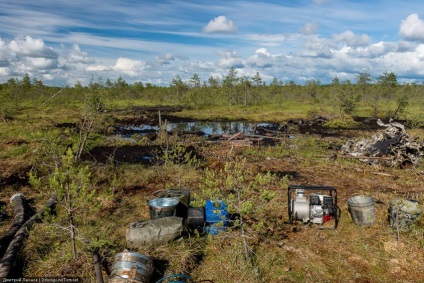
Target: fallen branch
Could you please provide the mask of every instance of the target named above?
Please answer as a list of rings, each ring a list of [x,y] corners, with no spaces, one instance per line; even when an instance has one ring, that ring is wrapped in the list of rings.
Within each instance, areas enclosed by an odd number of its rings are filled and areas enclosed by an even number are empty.
[[[243,135],[243,131],[240,132],[234,135],[229,138],[228,137],[228,141],[232,140],[242,135]]]
[[[44,105],[58,94],[62,91],[63,91],[63,88],[60,90],[52,96],[41,105]]]

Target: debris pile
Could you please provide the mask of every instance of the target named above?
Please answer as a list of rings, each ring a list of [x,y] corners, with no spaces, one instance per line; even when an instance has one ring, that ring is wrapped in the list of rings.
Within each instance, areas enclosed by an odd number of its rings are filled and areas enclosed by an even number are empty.
[[[369,139],[362,138],[361,140],[349,140],[340,150],[340,154],[347,154],[358,158],[360,161],[375,164],[382,164],[392,166],[398,166],[417,165],[424,154],[424,143],[418,141],[418,136],[411,137],[405,132],[405,128],[403,124],[390,120],[388,124],[384,124],[380,119],[377,122],[378,125],[386,128],[384,133],[380,131]]]

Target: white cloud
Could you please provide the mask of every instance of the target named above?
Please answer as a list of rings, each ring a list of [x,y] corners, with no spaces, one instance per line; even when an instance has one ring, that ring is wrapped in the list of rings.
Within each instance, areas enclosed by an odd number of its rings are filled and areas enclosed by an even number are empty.
[[[411,51],[415,48],[415,44],[411,42],[405,41],[399,41],[398,44],[398,50],[396,51],[401,52],[406,52]]]
[[[273,47],[280,46],[284,43],[291,41],[295,42],[294,41],[298,40],[301,36],[300,34],[250,34],[246,36],[245,35],[245,39],[258,42],[258,45],[269,47]]]
[[[311,37],[306,40],[304,47],[307,49],[297,52],[303,56],[310,57],[314,57],[331,58],[333,55],[333,49],[338,49],[338,44],[333,40],[317,37]]]
[[[315,23],[308,23],[304,25],[300,32],[303,34],[308,35],[317,33],[319,29],[318,25]]]
[[[187,65],[187,70],[193,72],[199,72],[212,71],[216,70],[216,66],[215,66],[214,62],[201,61],[197,61],[195,62],[191,62],[185,65],[186,67]]]
[[[409,52],[400,53],[396,52],[389,53],[383,56],[376,58],[373,62],[373,70],[381,73],[388,70],[392,71],[399,76],[409,76],[413,77],[420,76],[424,75],[424,44],[419,44],[413,51]]]
[[[3,76],[7,76],[11,75],[9,73],[9,69],[4,67],[2,67],[4,68],[0,67],[0,75]]]
[[[392,52],[396,52],[397,48],[398,50],[398,45],[394,43],[389,42],[385,42],[381,41],[381,42],[374,44],[370,45],[367,49],[368,49],[369,53],[372,57],[377,57],[382,56],[388,53]]]
[[[418,15],[414,13],[414,14],[409,15],[405,20],[402,20],[400,27],[399,34],[404,37],[408,39],[415,40],[424,40],[424,21],[420,19]]]
[[[138,60],[134,60],[132,59],[119,57],[116,62],[117,63],[113,66],[113,70],[119,71],[126,74],[130,76],[136,76],[140,74],[146,67],[146,63],[142,61]]]
[[[87,66],[86,69],[88,71],[105,71],[111,69],[110,67],[103,65],[89,65],[91,66]]]
[[[67,61],[71,63],[86,63],[86,64],[95,62],[94,61],[94,60],[89,58],[87,52],[83,52],[77,44],[74,44],[69,52],[68,58]]]
[[[32,71],[37,70],[47,70],[56,68],[58,63],[56,59],[42,58],[34,58],[28,57],[26,60],[26,66],[30,67]]]
[[[43,39],[34,39],[30,36],[26,36],[25,39],[17,38],[11,41],[8,46],[9,50],[21,56],[34,57],[38,57],[51,58],[56,59],[58,56],[56,52],[54,52],[52,48],[45,46]]]
[[[228,51],[221,55],[221,59],[219,61],[219,67],[224,68],[230,68],[232,67],[239,68],[243,67],[243,59],[234,51]]]
[[[248,59],[248,63],[249,63],[254,67],[260,68],[264,68],[271,67],[273,64],[273,56],[268,52],[266,48],[261,48],[257,50],[256,50],[255,54]]]
[[[9,66],[11,61],[16,61],[17,59],[14,53],[10,51],[8,47],[4,41],[0,38],[0,67],[4,67]]]
[[[203,32],[208,33],[236,33],[238,29],[231,20],[229,20],[224,16],[219,16],[209,22],[203,29]]]
[[[50,81],[54,79],[54,78],[55,77],[50,74],[43,74],[43,79],[46,80]]]
[[[156,57],[160,65],[168,65],[173,61],[175,60],[174,56],[170,53],[166,53],[166,54],[159,56]]]
[[[359,46],[363,46],[368,44],[371,42],[371,38],[367,35],[366,34],[358,35],[349,30],[348,30],[338,34],[336,34],[332,36],[335,40],[337,42],[343,42],[350,46],[356,47]]]

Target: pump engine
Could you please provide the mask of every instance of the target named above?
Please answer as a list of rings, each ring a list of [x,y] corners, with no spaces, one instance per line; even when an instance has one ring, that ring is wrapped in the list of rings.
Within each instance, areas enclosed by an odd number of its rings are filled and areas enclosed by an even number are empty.
[[[300,220],[305,224],[310,223],[321,225],[322,229],[336,229],[340,215],[340,210],[337,205],[337,192],[335,188],[331,187],[309,186],[301,186],[291,185],[288,189],[288,202],[290,223],[293,224],[293,221]],[[324,228],[322,225],[332,220],[334,220],[334,228]],[[315,191],[306,196],[305,192],[310,190]],[[291,192],[294,188],[295,192],[294,198],[291,197]],[[329,191],[329,194],[324,194],[320,192],[325,190]]]

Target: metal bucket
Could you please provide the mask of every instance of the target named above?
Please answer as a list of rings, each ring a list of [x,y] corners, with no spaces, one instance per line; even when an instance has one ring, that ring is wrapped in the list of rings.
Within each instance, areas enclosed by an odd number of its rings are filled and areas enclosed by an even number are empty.
[[[374,224],[375,218],[375,202],[373,198],[368,196],[356,196],[348,199],[348,209],[355,224],[359,225],[370,226]]]
[[[397,229],[404,231],[410,230],[410,226],[415,223],[423,211],[418,202],[414,200],[402,199],[394,199],[390,201],[388,215],[389,219],[389,223],[392,228]]]
[[[109,281],[109,283],[122,283],[126,282],[139,283],[149,283],[154,269],[153,266],[153,261],[149,257],[139,253],[135,252],[123,252],[115,255],[114,261]]]
[[[174,216],[176,215],[176,208],[179,202],[179,200],[174,198],[159,198],[149,201],[148,203],[150,214],[150,220],[154,220],[165,217]]]
[[[187,189],[179,189],[175,188],[177,189],[172,189],[156,191],[153,195],[163,198],[175,198],[179,200],[179,204],[177,205],[176,212],[176,216],[181,217],[185,219],[187,216],[188,210],[190,206],[190,191]]]

